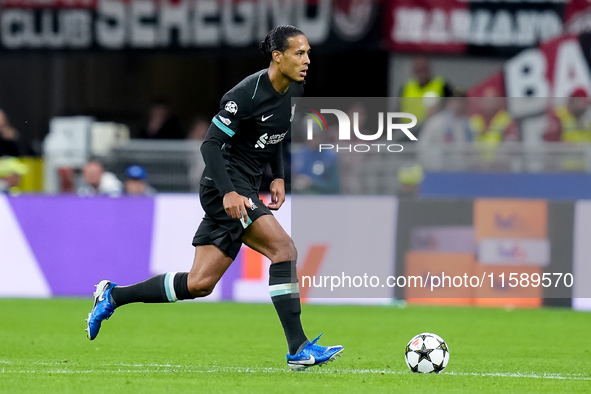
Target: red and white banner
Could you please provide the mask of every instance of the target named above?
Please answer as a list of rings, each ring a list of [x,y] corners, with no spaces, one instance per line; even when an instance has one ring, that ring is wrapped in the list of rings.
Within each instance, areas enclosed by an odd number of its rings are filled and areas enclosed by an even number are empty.
[[[386,26],[388,45],[390,49],[398,51],[420,51],[458,53],[465,53],[470,27],[468,9],[466,3],[456,0],[395,0],[390,2],[387,8],[387,21]]]
[[[386,8],[385,36],[389,48],[396,51],[413,52],[465,53],[477,55],[491,55],[506,56],[517,53],[519,50],[558,36],[567,31],[582,31],[591,28],[591,14],[587,11],[590,5],[587,0],[568,0],[560,1],[550,0],[528,1],[494,0],[391,0]]]
[[[469,90],[468,95],[472,97],[482,97],[487,89],[492,87],[503,96],[508,97],[507,108],[515,118],[523,118],[545,114],[547,109],[563,102],[563,98],[571,96],[575,91],[584,91],[591,97],[591,37],[591,32],[580,34],[566,34],[543,43],[538,47],[526,49],[506,62],[503,70],[493,74]],[[526,97],[540,99],[522,100]],[[539,126],[534,124],[534,128]]]
[[[505,76],[507,96],[512,97],[568,97],[575,89],[584,88],[588,93],[591,92],[591,74],[589,70],[589,64],[581,47],[580,36],[569,34],[545,43],[538,48],[527,50],[507,62],[505,66]]]

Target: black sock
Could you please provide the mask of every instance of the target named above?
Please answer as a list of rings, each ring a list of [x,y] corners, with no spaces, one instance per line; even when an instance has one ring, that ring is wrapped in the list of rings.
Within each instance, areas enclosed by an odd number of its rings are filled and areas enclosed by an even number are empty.
[[[127,304],[136,302],[151,303],[158,303],[175,302],[178,300],[191,299],[193,298],[190,293],[187,286],[188,272],[175,272],[158,275],[147,280],[130,286],[116,286],[111,292],[112,300],[117,307]]]
[[[271,264],[269,271],[269,287],[271,298],[283,327],[288,344],[289,353],[292,355],[297,353],[301,345],[308,341],[302,328],[300,317],[301,311],[299,292],[299,286],[296,271],[296,262],[288,261],[282,262]]]

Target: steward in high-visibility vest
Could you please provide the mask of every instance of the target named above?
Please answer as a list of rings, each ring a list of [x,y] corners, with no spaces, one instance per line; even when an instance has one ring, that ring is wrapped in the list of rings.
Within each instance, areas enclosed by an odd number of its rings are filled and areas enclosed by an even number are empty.
[[[434,98],[445,97],[445,93],[444,89],[446,85],[445,80],[441,77],[435,77],[426,84],[422,86],[420,85],[418,80],[413,78],[405,84],[402,91],[401,112],[405,112],[413,114],[417,117],[417,122],[420,123],[427,117],[428,111],[428,106],[425,105],[425,98],[433,97]]]
[[[555,108],[551,113],[549,119],[549,125],[544,136],[544,141],[555,142],[584,143],[591,143],[591,119],[585,116],[591,103],[587,91],[581,87],[573,91],[566,104]]]
[[[407,112],[416,115],[418,125],[427,117],[429,106],[424,102],[430,98],[451,97],[453,93],[451,88],[444,78],[440,76],[432,77],[429,64],[427,60],[423,58],[418,58],[413,61],[413,73],[415,77],[406,82],[400,91],[401,103],[400,108],[401,112]]]
[[[550,115],[548,128],[544,136],[544,141],[555,142],[563,142],[575,144],[586,144],[591,143],[591,119],[585,115],[589,108],[590,102],[586,91],[582,89],[576,89],[571,95],[566,104],[555,108]],[[583,156],[576,155],[565,157],[560,160],[560,165],[563,170],[578,171],[584,171],[587,167],[586,161]]]
[[[505,109],[500,109],[491,118],[487,118],[481,114],[475,114],[470,117],[470,128],[474,131],[474,136],[473,140],[477,145],[480,144],[481,152],[481,157],[486,161],[491,161],[497,159],[497,148],[500,142],[505,141],[515,141],[519,140],[519,131],[512,119],[511,115]]]
[[[587,143],[591,142],[591,119],[582,117],[578,118],[573,115],[566,106],[560,106],[555,109],[555,116],[560,120],[561,131],[560,140],[564,142],[577,143]]]
[[[15,194],[19,194],[21,190],[18,187],[21,182],[22,176],[26,174],[28,170],[26,165],[21,163],[19,159],[12,157],[0,158],[0,194],[6,193]]]
[[[513,122],[510,114],[505,110],[500,110],[487,122],[484,116],[480,114],[475,114],[470,117],[470,125],[475,134],[474,137],[474,141],[487,143],[495,146],[506,138],[506,136]]]

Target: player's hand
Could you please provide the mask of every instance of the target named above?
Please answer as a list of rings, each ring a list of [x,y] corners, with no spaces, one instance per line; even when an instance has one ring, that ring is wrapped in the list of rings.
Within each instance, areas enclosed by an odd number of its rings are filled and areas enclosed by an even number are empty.
[[[248,216],[246,208],[253,208],[249,202],[248,198],[240,195],[237,192],[233,191],[224,195],[223,200],[223,205],[225,210],[227,214],[233,218],[238,219],[243,218],[246,224],[248,221]]]
[[[278,178],[272,181],[270,186],[271,198],[271,203],[266,206],[272,210],[278,210],[282,205],[285,201],[285,186],[284,179]]]

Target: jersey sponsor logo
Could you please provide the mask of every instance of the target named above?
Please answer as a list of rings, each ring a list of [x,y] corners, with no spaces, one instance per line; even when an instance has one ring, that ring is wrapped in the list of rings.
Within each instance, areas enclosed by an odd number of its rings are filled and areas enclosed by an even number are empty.
[[[277,134],[270,136],[269,140],[268,140],[267,144],[276,144],[282,141],[286,135],[287,134],[287,130],[285,133]]]
[[[224,107],[227,112],[235,116],[238,110],[238,105],[233,101],[228,101],[225,105],[225,107]]]
[[[218,115],[218,117],[222,122],[224,124],[227,126],[229,126],[231,124],[231,120],[220,115]]]
[[[263,122],[264,122],[268,119],[274,115],[272,113],[271,115],[265,116],[263,115],[261,119],[262,121]]]
[[[295,116],[296,106],[296,104],[294,104],[291,108],[291,113],[290,122],[292,122]]]
[[[284,132],[286,133],[276,134],[270,136],[266,133],[259,137],[259,138],[255,145],[255,148],[259,148],[264,149],[266,145],[273,145],[278,143],[282,141],[286,135],[288,131]]]
[[[255,148],[259,148],[264,149],[268,140],[268,136],[266,132],[265,134],[261,135],[257,141],[255,145]]]

